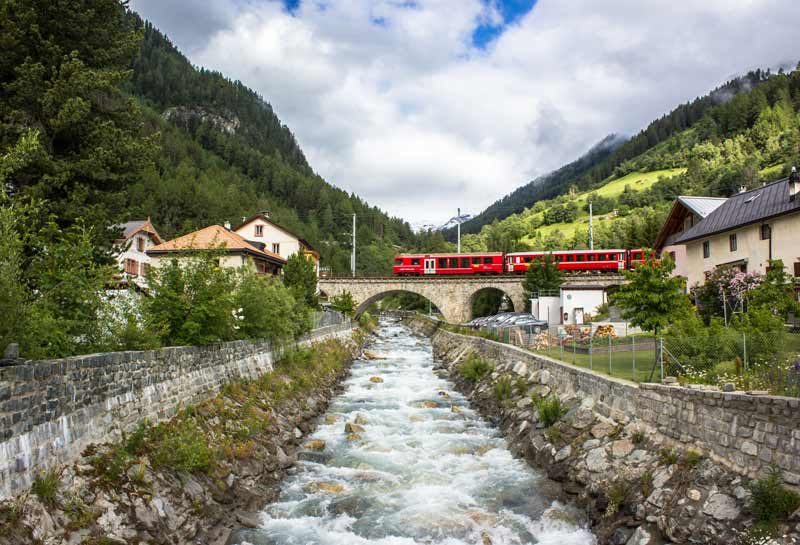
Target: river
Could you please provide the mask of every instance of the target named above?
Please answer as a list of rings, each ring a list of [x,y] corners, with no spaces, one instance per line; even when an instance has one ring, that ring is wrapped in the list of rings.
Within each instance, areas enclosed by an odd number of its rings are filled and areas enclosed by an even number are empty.
[[[588,529],[578,522],[581,515],[547,498],[542,491],[546,481],[542,475],[511,454],[498,430],[480,417],[446,379],[436,376],[430,340],[412,335],[408,329],[390,319],[384,319],[368,349],[374,358],[355,361],[342,394],[333,400],[328,412],[309,441],[324,441],[324,450],[302,452],[297,466],[283,484],[279,499],[263,511],[261,528],[238,533],[238,543],[258,545],[363,545],[461,544],[502,545],[537,543],[545,545],[593,545],[596,541]],[[345,434],[345,422],[362,422],[356,437]]]

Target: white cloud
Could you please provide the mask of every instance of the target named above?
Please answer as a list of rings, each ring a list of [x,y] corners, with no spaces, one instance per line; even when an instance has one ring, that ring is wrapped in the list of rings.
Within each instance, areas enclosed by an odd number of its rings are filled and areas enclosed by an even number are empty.
[[[230,2],[227,10],[214,7],[219,23],[198,46],[189,46],[192,61],[241,80],[262,94],[296,135],[313,168],[331,182],[411,221],[447,219],[458,206],[473,213],[532,178],[570,161],[611,131],[632,133],[677,104],[703,94],[735,73],[795,60],[794,38],[800,17],[800,4],[791,0],[712,0],[703,2],[622,0],[612,2],[540,0],[532,11],[508,29],[484,51],[471,47],[471,34],[478,23],[498,16],[480,0],[360,0],[338,1],[306,0],[290,15],[276,2]],[[153,22],[171,35],[182,22],[156,15]]]

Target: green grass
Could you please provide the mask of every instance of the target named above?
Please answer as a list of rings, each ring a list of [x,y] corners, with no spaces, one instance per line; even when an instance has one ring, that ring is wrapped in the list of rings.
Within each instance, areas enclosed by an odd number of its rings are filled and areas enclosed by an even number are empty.
[[[545,236],[559,230],[564,237],[572,237],[578,228],[588,228],[588,213],[583,210],[588,198],[591,193],[595,193],[599,196],[615,198],[622,194],[626,186],[630,186],[633,191],[642,191],[648,189],[656,183],[660,177],[670,177],[686,172],[686,168],[668,169],[647,172],[635,172],[618,179],[612,180],[599,188],[578,193],[573,200],[577,203],[580,210],[579,214],[575,221],[568,223],[559,223],[538,227],[537,232]],[[612,222],[616,220],[609,214],[604,216],[595,216],[595,221],[601,222],[608,221]],[[542,217],[544,212],[532,214],[527,212],[522,215],[527,218]]]
[[[571,343],[567,342],[563,350],[557,345],[544,350],[537,350],[537,352],[570,364],[589,369],[616,377],[641,382],[648,382],[655,357],[655,350],[635,350],[635,374],[634,369],[633,352],[611,352],[610,363],[611,372],[609,374],[609,353],[605,345],[595,346],[592,355],[573,352]],[[657,382],[660,378],[659,370],[656,369],[653,379]]]

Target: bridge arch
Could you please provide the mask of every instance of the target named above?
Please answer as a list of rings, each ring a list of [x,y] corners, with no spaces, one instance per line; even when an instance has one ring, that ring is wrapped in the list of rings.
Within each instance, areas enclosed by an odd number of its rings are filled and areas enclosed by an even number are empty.
[[[515,297],[514,290],[510,290],[492,286],[484,286],[478,288],[469,295],[468,303],[471,318],[493,314],[499,310],[506,299],[510,302],[511,308],[510,310],[520,312],[524,310],[524,297],[522,301],[522,307],[519,307],[520,302],[519,297]],[[480,313],[476,312],[476,304],[481,296],[489,296],[493,293],[498,293],[502,296],[502,300],[498,303],[498,308],[493,309],[484,313]]]
[[[433,304],[437,309],[441,309],[440,303],[421,292],[423,290],[397,289],[387,289],[389,290],[382,291],[370,296],[358,305],[355,311],[355,316],[358,317],[371,305],[380,301],[390,295],[400,293],[412,293],[422,297]]]

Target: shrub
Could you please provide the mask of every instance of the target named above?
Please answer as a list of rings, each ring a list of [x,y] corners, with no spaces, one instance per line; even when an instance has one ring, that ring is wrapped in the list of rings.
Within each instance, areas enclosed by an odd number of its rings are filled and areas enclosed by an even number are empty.
[[[698,452],[694,450],[688,450],[684,455],[683,460],[683,464],[685,468],[691,469],[695,468],[699,464],[702,459],[702,455]]]
[[[470,354],[459,366],[459,372],[464,378],[472,382],[479,382],[483,377],[491,372],[494,368],[490,364],[475,354]]]
[[[630,485],[624,479],[620,478],[613,481],[605,492],[605,495],[608,501],[608,505],[605,514],[608,517],[613,516],[626,501],[631,491]]]
[[[42,503],[51,507],[56,505],[60,480],[59,474],[54,470],[47,470],[47,471],[37,474],[32,485],[32,490]]]
[[[237,278],[238,284],[234,299],[234,304],[237,320],[234,326],[237,338],[242,339],[256,338],[269,340],[279,344],[289,341],[303,331],[294,329],[299,314],[295,311],[297,303],[290,290],[276,278],[259,276],[250,268],[240,270]]]
[[[178,430],[168,429],[164,426],[158,426],[155,430],[159,437],[159,443],[152,458],[155,467],[163,467],[190,472],[205,472],[211,468],[213,461],[213,454],[202,431],[193,423],[184,421],[180,423],[183,429]]]
[[[556,396],[550,396],[546,398],[540,399],[536,402],[540,423],[541,421],[544,426],[548,428],[557,422],[566,412],[566,407],[564,407],[560,399]]]
[[[779,522],[784,520],[800,506],[800,495],[784,487],[781,473],[778,468],[773,467],[767,476],[750,484],[752,494],[750,502],[750,509],[758,522],[767,526],[773,526]]]
[[[512,394],[512,384],[511,379],[507,376],[503,376],[495,383],[494,388],[494,393],[495,397],[498,402],[503,402],[511,398]]]
[[[88,506],[78,497],[71,497],[66,503],[63,510],[70,520],[66,526],[68,530],[73,531],[89,527],[95,521],[99,514]]]
[[[636,430],[632,435],[631,440],[632,438],[632,442],[636,445],[639,445],[643,444],[646,438],[646,437],[644,432],[640,430]]]
[[[640,486],[642,494],[645,499],[651,495],[653,491],[653,475],[651,471],[647,470],[641,475],[640,480]]]
[[[351,293],[347,291],[333,297],[330,304],[331,308],[347,316],[352,317],[354,314],[356,305]]]
[[[659,463],[666,466],[673,465],[678,462],[679,456],[677,452],[673,449],[668,448],[664,447],[659,452]]]

